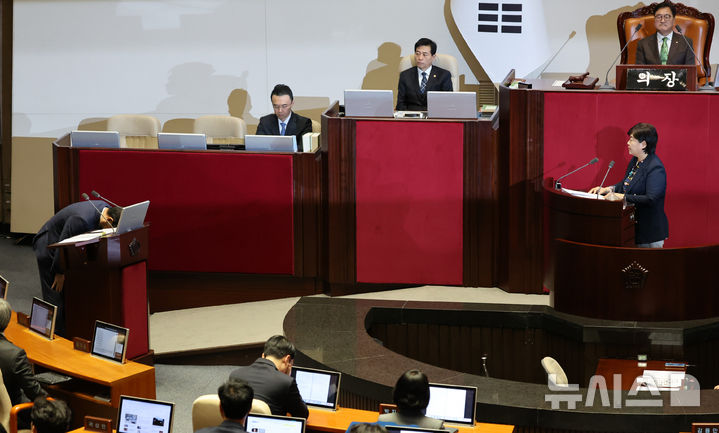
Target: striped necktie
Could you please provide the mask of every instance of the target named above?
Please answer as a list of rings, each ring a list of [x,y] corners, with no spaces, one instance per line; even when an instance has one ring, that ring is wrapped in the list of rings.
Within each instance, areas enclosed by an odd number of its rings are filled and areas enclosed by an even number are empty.
[[[285,134],[286,127],[286,123],[285,122],[281,122],[280,124],[281,126],[280,135],[284,136]]]
[[[668,56],[668,50],[667,41],[668,39],[665,35],[662,40],[662,44],[660,52],[660,60],[662,65],[666,65],[667,64]]]
[[[420,87],[420,93],[423,94],[424,94],[426,90],[427,78],[427,74],[426,72],[422,72],[422,79]]]

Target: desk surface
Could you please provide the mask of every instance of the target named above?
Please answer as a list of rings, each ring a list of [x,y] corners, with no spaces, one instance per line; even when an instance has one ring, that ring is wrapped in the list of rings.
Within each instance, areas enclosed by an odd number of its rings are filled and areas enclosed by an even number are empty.
[[[614,389],[613,374],[621,374],[621,390],[630,390],[632,385],[637,377],[642,376],[645,370],[653,370],[686,372],[686,366],[680,367],[666,366],[667,361],[646,361],[646,366],[640,367],[637,360],[625,359],[603,359],[599,360],[595,374],[604,377],[607,385],[607,389]]]

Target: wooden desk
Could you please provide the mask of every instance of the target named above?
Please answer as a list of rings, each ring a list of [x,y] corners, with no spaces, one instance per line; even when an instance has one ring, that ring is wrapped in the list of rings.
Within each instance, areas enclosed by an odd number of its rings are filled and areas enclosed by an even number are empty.
[[[59,337],[50,341],[18,324],[14,313],[4,334],[9,340],[26,351],[28,359],[35,367],[36,374],[43,371],[53,371],[72,377],[72,381],[62,384],[45,386],[49,393],[54,397],[65,400],[74,412],[72,426],[80,426],[85,415],[90,415],[111,418],[115,422],[121,394],[155,399],[155,374],[154,367],[132,362],[120,364],[93,357],[90,354],[74,350],[72,341]]]
[[[595,374],[604,377],[607,385],[607,389],[614,389],[613,374],[621,374],[621,390],[630,390],[636,378],[642,376],[645,370],[653,370],[686,372],[686,366],[682,367],[666,367],[666,361],[647,361],[645,367],[638,367],[638,360],[622,359],[605,359],[603,358],[599,360]]]

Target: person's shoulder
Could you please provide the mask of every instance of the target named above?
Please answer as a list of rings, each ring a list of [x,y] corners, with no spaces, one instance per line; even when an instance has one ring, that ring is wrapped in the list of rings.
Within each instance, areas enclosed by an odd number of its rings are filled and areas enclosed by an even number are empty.
[[[440,74],[449,74],[451,75],[450,71],[448,71],[448,70],[435,65],[432,66],[433,71],[439,75]]]
[[[311,123],[311,119],[310,119],[307,117],[301,115],[293,111],[292,113],[293,117],[295,117],[298,124],[304,124]]]
[[[276,121],[276,116],[274,113],[270,113],[260,118],[259,122],[267,122]]]
[[[412,74],[412,72],[414,72],[416,73],[417,68],[416,66],[412,66],[400,72],[400,75],[401,77],[406,76]]]

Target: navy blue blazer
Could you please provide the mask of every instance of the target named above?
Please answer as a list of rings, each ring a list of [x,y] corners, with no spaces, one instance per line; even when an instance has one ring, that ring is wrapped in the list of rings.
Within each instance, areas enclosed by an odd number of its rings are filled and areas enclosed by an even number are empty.
[[[665,195],[667,182],[665,169],[662,162],[656,154],[649,154],[640,165],[627,189],[624,188],[624,180],[637,162],[637,158],[633,157],[629,163],[624,178],[614,186],[614,191],[618,193],[624,193],[626,201],[635,205],[635,243],[640,244],[649,243],[663,240],[668,237],[668,220],[664,210]]]
[[[295,135],[297,138],[298,151],[303,151],[302,144],[302,137],[305,133],[312,132],[312,123],[310,119],[299,115],[293,111],[285,128],[285,136]],[[256,134],[259,135],[280,135],[280,131],[278,122],[278,118],[274,113],[262,117],[259,122]]]
[[[300,394],[294,378],[279,371],[271,360],[259,357],[252,365],[237,368],[230,375],[230,379],[240,379],[248,383],[253,389],[255,398],[266,402],[270,408],[273,415],[285,415],[289,412],[294,417],[308,418],[309,412]]]
[[[415,66],[401,72],[399,78],[396,110],[401,111],[427,111],[427,93],[421,94],[420,91],[417,67]],[[433,65],[427,81],[426,91],[453,91],[453,89],[450,72],[437,66]]]

